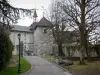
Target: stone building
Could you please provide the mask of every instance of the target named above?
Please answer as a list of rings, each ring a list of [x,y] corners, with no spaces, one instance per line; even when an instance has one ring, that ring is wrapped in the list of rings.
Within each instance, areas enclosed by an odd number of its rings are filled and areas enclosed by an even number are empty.
[[[18,45],[19,45],[18,41],[18,37],[17,36],[19,32],[21,35],[21,43],[23,43],[23,45],[21,47],[23,46],[23,54],[26,54],[28,51],[36,55],[47,54],[51,52],[50,50],[52,50],[53,37],[52,36],[52,29],[51,31],[52,26],[53,26],[51,22],[49,21],[44,17],[38,22],[37,21],[37,14],[35,9],[34,15],[33,18],[34,16],[34,21],[29,27],[16,25],[12,25],[11,28],[12,26],[11,30],[10,37],[14,45],[14,49],[13,53],[15,56],[18,52]]]
[[[15,56],[18,52],[18,49],[19,45],[18,47],[19,43],[17,35],[20,33],[21,35],[21,43],[23,43],[22,47],[23,45],[23,53],[26,51],[31,50],[32,52],[33,48],[33,31],[30,30],[30,27],[22,26],[17,25],[13,25],[10,33],[10,37],[14,46],[14,50],[13,53]]]
[[[53,27],[52,23],[49,21],[44,17],[35,25],[34,24],[34,23],[30,26],[33,27],[34,33],[34,53],[38,55],[41,55],[50,53],[52,49],[53,39],[52,32],[51,28]]]
[[[21,48],[22,46],[21,50],[21,54],[22,52],[25,56],[26,55],[30,53],[36,55],[41,55],[50,54],[57,53],[57,44],[54,43],[54,39],[52,35],[52,30],[53,24],[48,20],[44,17],[42,17],[42,18],[38,23],[37,18],[38,17],[35,9],[34,16],[33,16],[34,18],[33,23],[28,27],[29,26],[24,26],[14,25],[10,26],[12,27],[11,30],[10,37],[14,45],[14,49],[13,54],[16,55],[17,55],[18,51],[18,47],[19,43],[18,42],[18,38],[17,36],[20,32],[21,36],[21,45],[22,43]],[[69,31],[67,31],[64,33],[67,39],[67,40],[64,41],[64,44],[68,44],[73,42],[74,41],[70,40],[74,35],[73,36],[73,32]]]

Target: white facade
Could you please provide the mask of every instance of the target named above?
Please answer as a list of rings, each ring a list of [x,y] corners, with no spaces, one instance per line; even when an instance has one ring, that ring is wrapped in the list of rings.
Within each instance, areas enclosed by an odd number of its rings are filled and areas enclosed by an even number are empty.
[[[49,21],[44,17],[38,22],[33,22],[29,27],[23,26],[13,25],[11,31],[10,37],[13,43],[14,47],[13,55],[16,55],[18,53],[18,49],[19,41],[17,36],[20,32],[21,36],[21,40],[23,43],[23,49],[24,51],[22,52],[29,51],[33,51],[33,54],[38,55],[46,54],[50,54],[52,51],[53,40],[52,31],[51,29],[52,25],[50,21]]]
[[[18,48],[19,43],[18,36],[17,36],[20,32],[21,36],[21,40],[19,40],[23,42],[23,50],[31,50],[30,49],[29,45],[30,46],[31,44],[33,48],[33,33],[29,32],[31,33],[27,32],[23,32],[17,31],[11,31],[10,36],[10,38],[14,46],[14,48],[13,55],[17,55],[18,51],[17,46]],[[25,48],[26,45],[26,49]],[[24,52],[25,51],[23,51],[23,52]]]
[[[21,36],[21,40],[19,40],[23,42],[23,49],[24,51],[22,52],[29,51],[33,51],[33,53],[37,55],[46,54],[44,53],[49,54],[52,52],[53,45],[53,41],[52,30],[50,28],[44,27],[38,27],[33,31],[35,32],[27,32],[23,31],[25,32],[17,31],[11,31],[10,36],[10,38],[14,46],[14,48],[13,55],[17,55],[18,51],[18,48],[17,48],[19,44],[18,36],[17,36],[20,32]],[[46,30],[45,32],[43,31]]]

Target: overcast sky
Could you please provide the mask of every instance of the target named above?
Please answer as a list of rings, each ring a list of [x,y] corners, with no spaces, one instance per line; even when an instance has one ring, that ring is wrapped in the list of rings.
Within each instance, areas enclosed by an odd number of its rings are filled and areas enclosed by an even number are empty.
[[[38,18],[39,21],[43,16],[43,11],[42,8],[43,10],[42,6],[45,7],[43,8],[47,10],[47,12],[45,11],[46,14],[44,15],[48,16],[49,7],[51,2],[51,0],[9,0],[10,4],[14,6],[14,7],[25,8],[32,9],[36,7],[36,8],[40,10],[37,10]],[[18,25],[30,26],[31,23],[32,25],[33,19],[25,18],[23,19],[18,21]]]

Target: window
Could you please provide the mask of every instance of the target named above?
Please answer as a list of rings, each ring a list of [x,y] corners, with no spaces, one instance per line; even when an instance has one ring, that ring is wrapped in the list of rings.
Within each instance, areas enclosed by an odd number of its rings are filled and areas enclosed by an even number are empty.
[[[47,29],[44,29],[44,33],[47,33]]]

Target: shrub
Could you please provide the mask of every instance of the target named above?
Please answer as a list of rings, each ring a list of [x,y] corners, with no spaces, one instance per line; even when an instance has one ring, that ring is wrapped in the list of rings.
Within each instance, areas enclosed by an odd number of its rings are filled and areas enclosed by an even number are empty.
[[[4,69],[7,65],[9,62],[12,55],[13,47],[13,45],[10,39],[8,34],[5,32],[0,32],[0,71]]]

